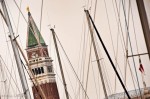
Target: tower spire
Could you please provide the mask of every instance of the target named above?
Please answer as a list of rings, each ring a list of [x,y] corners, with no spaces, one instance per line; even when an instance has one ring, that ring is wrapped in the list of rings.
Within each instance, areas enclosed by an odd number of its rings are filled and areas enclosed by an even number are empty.
[[[29,7],[27,7],[28,15],[28,21],[27,38],[27,43],[26,45],[27,49],[27,53],[29,64],[33,73],[36,77],[36,79],[38,82],[46,97],[46,99],[60,99],[59,96],[57,87],[55,79],[55,75],[54,73],[52,61],[51,57],[49,57],[47,46],[39,30],[34,21],[30,12]],[[32,86],[33,93],[34,97],[34,99],[41,99],[39,95],[37,90],[36,90],[38,86],[36,85],[37,86]],[[33,82],[35,82],[35,79],[32,77]]]
[[[34,19],[33,19],[29,9],[29,7],[27,7],[28,15],[28,28],[27,33],[28,31],[27,38],[27,48],[38,46],[42,45],[43,46],[47,45],[46,44],[37,26],[35,22],[34,23]]]

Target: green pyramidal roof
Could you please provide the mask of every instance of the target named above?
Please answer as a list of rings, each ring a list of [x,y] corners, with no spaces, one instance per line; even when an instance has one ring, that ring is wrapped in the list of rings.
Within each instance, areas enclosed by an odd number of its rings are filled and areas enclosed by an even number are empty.
[[[28,37],[27,41],[28,39],[27,43],[27,47],[34,47],[40,44],[44,46],[46,45],[44,40],[42,36],[35,23],[29,11],[28,14],[28,35],[27,39]],[[39,40],[39,43],[38,42]]]

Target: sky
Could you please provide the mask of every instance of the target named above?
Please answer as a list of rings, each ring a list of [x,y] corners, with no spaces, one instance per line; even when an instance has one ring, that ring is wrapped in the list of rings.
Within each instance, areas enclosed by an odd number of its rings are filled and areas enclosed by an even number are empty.
[[[59,67],[51,33],[50,28],[54,28],[56,33],[64,48],[78,76],[83,84],[85,89],[86,84],[86,80],[88,65],[90,46],[91,41],[87,23],[84,11],[84,8],[90,11],[93,19],[94,14],[95,4],[96,0],[44,0],[42,14],[41,33],[45,41],[48,46],[50,58],[51,56],[54,61],[53,62],[54,68],[56,75],[57,84],[61,99],[65,99],[64,89],[63,89],[61,77]],[[95,19],[95,24],[113,60],[116,66],[115,55],[120,68],[116,67],[122,79],[124,79],[125,71],[125,62],[123,41],[122,34],[124,35],[125,43],[128,41],[128,54],[131,55],[131,48],[129,44],[129,40],[125,40],[127,31],[125,24],[125,19],[122,5],[121,0],[117,0],[117,7],[121,9],[117,11],[121,13],[118,16],[115,4],[115,0],[98,0],[97,3]],[[23,15],[19,14],[20,13],[13,0],[6,0],[6,3],[11,20],[15,36],[20,35],[17,39],[25,54],[26,54],[26,44],[27,28],[27,24],[23,17],[24,16],[27,21],[28,17],[26,9],[29,6],[31,14],[40,30],[41,6],[42,0],[16,0],[17,4],[22,6],[20,8]],[[132,46],[134,54],[147,52],[143,35],[138,14],[137,8],[135,0],[131,0],[131,7],[129,11],[129,0],[125,0],[125,9],[127,21],[129,22],[129,32]],[[116,91],[115,88],[115,74],[97,37],[95,35],[96,41],[96,46],[98,50],[100,58],[103,61],[100,62],[102,67],[106,85],[106,88],[109,95],[114,93],[123,92],[123,90],[117,79],[116,82]],[[87,93],[90,99],[103,99],[104,95],[100,78],[93,49],[93,46],[92,49],[90,63],[89,78],[88,82]],[[0,33],[1,31],[0,38],[1,45],[0,50],[0,54],[3,58],[5,62],[12,74],[14,74],[13,78],[18,79],[19,78],[15,64],[13,54],[8,36],[9,34],[6,24],[3,29],[2,19],[0,21]],[[71,99],[83,99],[84,94],[74,74],[59,43],[58,45],[59,49],[62,60],[64,71],[69,92]],[[149,59],[147,55],[141,56],[142,62],[145,69],[145,81],[148,87],[150,85],[150,75],[148,72],[150,71],[149,64]],[[134,87],[128,64],[127,66],[127,78],[126,85],[128,90],[133,90]],[[141,75],[139,71],[139,66],[138,57],[135,57],[135,64],[141,89],[143,87]],[[13,88],[15,91],[12,90],[7,92],[10,94],[16,92],[17,94],[20,93],[17,89],[14,83],[12,78],[11,79]],[[135,79],[136,78],[132,58],[129,58],[129,62]],[[147,13],[150,2],[147,0],[145,0],[147,9]],[[138,47],[138,52],[137,52],[135,36],[134,33],[136,34]],[[31,92],[31,83],[28,77],[29,88]],[[21,86],[19,80],[16,80],[19,87]],[[117,24],[119,24],[118,20],[120,20],[122,28]],[[6,74],[10,73],[6,73],[4,78],[7,78]],[[133,28],[133,23],[134,25],[135,28]],[[138,88],[137,85],[136,83],[136,88]],[[9,86],[9,81],[7,86]],[[148,16],[150,15],[148,12]],[[127,12],[130,11],[130,13]],[[6,67],[3,68],[6,69]]]

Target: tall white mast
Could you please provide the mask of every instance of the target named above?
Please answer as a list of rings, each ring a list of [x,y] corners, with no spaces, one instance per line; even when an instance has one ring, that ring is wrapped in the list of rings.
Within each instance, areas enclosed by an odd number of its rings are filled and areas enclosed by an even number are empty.
[[[15,39],[13,30],[10,20],[7,10],[4,0],[0,0],[4,13],[5,19],[6,19],[6,23],[8,27],[10,34],[9,36],[10,38],[13,50],[16,61],[16,62],[18,69],[21,82],[22,86],[25,99],[31,99],[31,98],[27,82],[24,71],[23,67],[21,63],[21,60],[18,49],[17,48],[16,42],[14,42],[14,38]]]
[[[98,67],[99,73],[100,73],[100,77],[102,82],[103,89],[105,97],[105,99],[108,99],[108,94],[107,93],[105,84],[103,75],[102,71],[102,67],[101,67],[99,58],[98,53],[96,47],[94,36],[94,35],[90,21],[89,16],[88,18],[88,14],[89,13],[85,12],[86,13],[86,17],[87,19],[88,25],[90,32],[92,42],[94,49],[95,54]]]
[[[67,89],[67,84],[66,83],[64,74],[61,61],[59,53],[56,39],[55,34],[55,33],[54,29],[49,29],[52,31],[52,35],[54,40],[55,47],[57,55],[60,68],[61,73],[64,86],[66,97],[66,99],[69,99],[69,95]]]

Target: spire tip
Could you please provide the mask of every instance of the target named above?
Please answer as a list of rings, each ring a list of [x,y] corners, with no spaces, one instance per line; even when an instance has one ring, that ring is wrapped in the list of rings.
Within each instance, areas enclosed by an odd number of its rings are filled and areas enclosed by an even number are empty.
[[[29,6],[28,5],[27,10],[29,13],[30,11]]]

